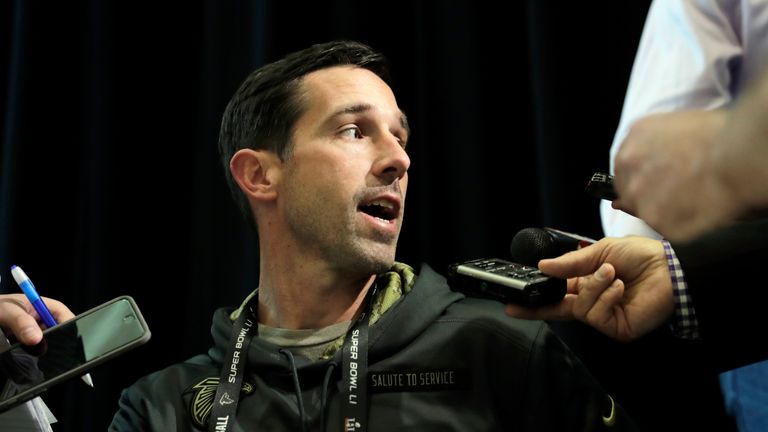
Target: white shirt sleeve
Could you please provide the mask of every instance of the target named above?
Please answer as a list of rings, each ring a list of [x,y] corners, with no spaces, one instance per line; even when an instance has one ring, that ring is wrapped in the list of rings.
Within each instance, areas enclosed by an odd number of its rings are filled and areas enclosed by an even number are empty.
[[[610,171],[614,171],[614,158],[631,125],[641,117],[654,113],[694,109],[714,109],[728,106],[747,83],[757,75],[768,57],[768,0],[654,0],[649,10],[632,70],[620,121],[610,152]],[[657,233],[640,220],[622,212],[612,209],[609,202],[602,200],[600,209],[605,236],[622,236],[632,234],[660,238]]]

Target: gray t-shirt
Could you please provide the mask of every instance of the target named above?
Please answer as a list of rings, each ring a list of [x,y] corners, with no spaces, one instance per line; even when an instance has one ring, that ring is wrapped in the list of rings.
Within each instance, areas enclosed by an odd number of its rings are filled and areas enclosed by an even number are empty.
[[[258,333],[260,338],[283,348],[287,349],[296,355],[300,355],[313,360],[319,359],[328,347],[331,344],[348,331],[352,321],[346,321],[318,329],[302,329],[296,330],[280,328],[276,328],[258,324]]]

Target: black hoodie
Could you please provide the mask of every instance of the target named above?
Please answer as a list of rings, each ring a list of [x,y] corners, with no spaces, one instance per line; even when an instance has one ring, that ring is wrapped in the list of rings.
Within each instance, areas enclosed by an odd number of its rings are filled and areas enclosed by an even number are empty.
[[[368,350],[368,431],[565,431],[636,430],[625,413],[599,386],[581,363],[543,322],[519,320],[505,315],[502,304],[487,300],[471,299],[450,290],[444,278],[424,264],[412,290],[400,298],[370,327]],[[279,351],[279,347],[255,337],[249,347],[245,378],[232,431],[343,431],[341,349],[328,360],[311,360],[297,355],[293,362]],[[230,316],[232,309],[221,308],[214,315],[212,333],[215,344],[208,352],[145,377],[124,391],[110,431],[187,431],[208,430],[201,424],[207,421],[233,324]],[[301,392],[298,396],[294,373],[298,378]],[[303,413],[299,408],[299,396],[303,403]]]

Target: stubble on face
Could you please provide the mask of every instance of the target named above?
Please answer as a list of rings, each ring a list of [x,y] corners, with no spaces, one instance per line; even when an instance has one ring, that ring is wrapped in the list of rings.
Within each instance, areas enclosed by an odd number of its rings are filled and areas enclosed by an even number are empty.
[[[401,190],[400,181],[407,187],[407,179],[398,179],[388,184],[371,174],[372,158],[369,150],[361,146],[339,145],[333,136],[326,135],[321,128],[319,133],[297,129],[304,124],[314,125],[311,121],[304,122],[300,119],[294,132],[294,150],[284,164],[282,199],[286,223],[297,244],[308,254],[327,263],[330,267],[343,272],[365,274],[380,273],[389,269],[393,263],[402,220],[405,190]],[[368,71],[350,68],[318,71],[315,75],[331,74],[332,84],[317,89],[313,87],[313,81],[305,78],[304,86],[307,111],[302,118],[315,115],[319,118],[329,109],[344,101],[345,94],[352,103],[364,103],[392,110],[398,109],[388,86]],[[392,223],[397,225],[395,231],[377,230],[369,217],[361,213],[359,205],[384,194],[397,195],[401,202],[397,217]]]
[[[323,187],[291,191],[290,195],[295,198],[286,203],[286,221],[293,234],[300,244],[306,248],[305,252],[309,252],[319,257],[335,269],[365,274],[380,273],[389,269],[394,261],[396,246],[398,240],[401,222],[397,221],[398,227],[397,234],[391,235],[368,229],[361,221],[357,207],[358,197],[367,196],[381,187],[362,187],[352,194],[353,198],[344,200],[337,190],[329,190]]]

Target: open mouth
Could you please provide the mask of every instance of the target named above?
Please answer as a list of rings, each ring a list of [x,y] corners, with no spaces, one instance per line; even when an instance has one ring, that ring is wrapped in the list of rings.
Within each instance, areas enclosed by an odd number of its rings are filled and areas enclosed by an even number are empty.
[[[398,215],[398,209],[395,203],[388,200],[379,199],[357,207],[360,211],[373,217],[379,219],[386,221],[393,221]]]

